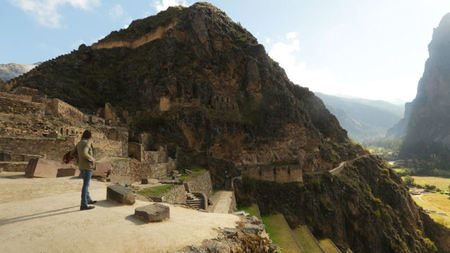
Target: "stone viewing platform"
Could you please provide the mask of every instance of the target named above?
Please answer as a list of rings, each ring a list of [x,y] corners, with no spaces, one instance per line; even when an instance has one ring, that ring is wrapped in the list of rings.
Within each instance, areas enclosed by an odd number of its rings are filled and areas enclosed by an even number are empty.
[[[0,252],[170,252],[174,252],[189,246],[200,246],[205,240],[218,238],[220,228],[235,228],[241,217],[230,214],[207,213],[195,210],[178,205],[166,204],[160,204],[170,208],[170,219],[166,219],[162,222],[146,223],[134,217],[135,209],[149,205],[149,202],[138,200],[132,205],[122,205],[106,200],[107,183],[92,180],[90,190],[92,198],[98,201],[95,209],[87,211],[79,211],[80,193],[82,180],[77,178],[25,178],[23,173],[1,172],[0,177]]]

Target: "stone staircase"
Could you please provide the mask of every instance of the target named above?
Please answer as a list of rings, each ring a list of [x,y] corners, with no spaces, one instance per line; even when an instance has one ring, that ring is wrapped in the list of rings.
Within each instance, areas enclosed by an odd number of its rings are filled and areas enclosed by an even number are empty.
[[[191,193],[187,193],[187,199],[186,201],[188,206],[189,206],[196,209],[204,209],[203,202],[204,204],[204,200],[198,196],[195,196],[195,195]]]

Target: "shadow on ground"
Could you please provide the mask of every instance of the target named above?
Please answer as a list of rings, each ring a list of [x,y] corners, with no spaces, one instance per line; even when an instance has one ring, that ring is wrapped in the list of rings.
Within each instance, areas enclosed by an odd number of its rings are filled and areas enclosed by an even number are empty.
[[[71,213],[80,211],[79,210],[79,206],[77,205],[78,206],[74,206],[63,208],[52,210],[47,211],[33,214],[21,216],[16,217],[7,219],[0,219],[0,226],[6,225],[14,223],[26,221],[36,219],[43,218],[60,215]],[[69,210],[72,209],[74,210]],[[69,211],[64,211],[67,210]]]

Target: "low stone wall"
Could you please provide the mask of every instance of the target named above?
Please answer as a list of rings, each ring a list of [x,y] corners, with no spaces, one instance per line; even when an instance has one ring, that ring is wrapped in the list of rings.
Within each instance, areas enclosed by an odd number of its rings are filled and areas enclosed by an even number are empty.
[[[74,138],[37,138],[31,137],[27,138],[15,137],[4,137],[0,137],[0,150],[4,150],[13,151],[18,154],[45,155],[47,159],[55,160],[60,161],[65,153],[73,148],[75,144]]]
[[[84,122],[84,114],[76,108],[68,104],[61,100],[55,98],[53,99],[45,99],[46,108],[45,109],[46,114],[62,117],[64,119],[69,121],[70,122]]]
[[[199,192],[205,194],[205,195],[208,199],[212,196],[213,192],[212,182],[211,179],[210,173],[211,172],[207,171],[201,175],[185,180],[184,183],[187,189],[186,190],[190,192]]]
[[[303,182],[303,170],[297,165],[282,165],[280,166],[261,166],[249,167],[241,168],[242,175],[253,179],[265,181],[269,181],[281,183],[298,182]]]
[[[161,199],[162,199],[163,202],[178,204],[186,204],[186,200],[187,198],[185,189],[183,185],[174,185],[174,187],[164,194]]]
[[[0,112],[4,113],[15,114],[28,114],[39,115],[43,114],[44,110],[44,105],[39,103],[27,102],[22,101],[18,100],[15,100],[11,98],[0,97]]]

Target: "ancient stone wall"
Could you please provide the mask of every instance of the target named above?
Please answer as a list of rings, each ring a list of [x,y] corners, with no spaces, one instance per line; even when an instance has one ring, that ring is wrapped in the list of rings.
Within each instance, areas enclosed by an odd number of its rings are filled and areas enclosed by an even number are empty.
[[[213,189],[212,184],[210,173],[211,172],[207,171],[201,175],[194,177],[188,179],[184,181],[185,186],[187,191],[190,192],[199,192],[205,194],[207,198],[211,197],[213,193]]]
[[[19,137],[0,137],[0,150],[9,151],[19,154],[42,155],[46,155],[47,159],[55,160],[59,161],[67,151],[69,151],[74,148],[75,142],[75,138],[51,138]]]
[[[61,100],[54,98],[52,99],[48,99],[44,100],[46,107],[46,114],[62,117],[64,119],[69,121],[70,122],[83,122],[85,121],[85,117],[83,113],[76,108],[68,104]]]
[[[279,166],[262,166],[246,167],[241,169],[242,175],[253,179],[265,181],[269,181],[281,183],[298,182],[303,182],[303,170],[297,165],[281,165]]]
[[[121,148],[122,152],[121,156],[124,157],[128,157],[128,129],[123,127],[114,127],[104,126],[98,129],[105,135],[107,139],[114,141],[117,141],[121,142],[122,146]]]
[[[41,103],[26,102],[19,100],[15,100],[11,98],[1,97],[0,98],[0,112],[2,113],[15,114],[26,114],[39,115],[43,114],[44,110],[44,105],[40,104]]]
[[[99,138],[93,138],[93,144],[95,152],[95,155],[96,159],[100,159],[104,157],[122,157],[124,152],[123,151],[123,147],[122,142]]]
[[[163,202],[181,204],[186,204],[186,200],[187,198],[185,189],[183,185],[174,185],[174,187],[167,192],[162,196],[162,200]]]

